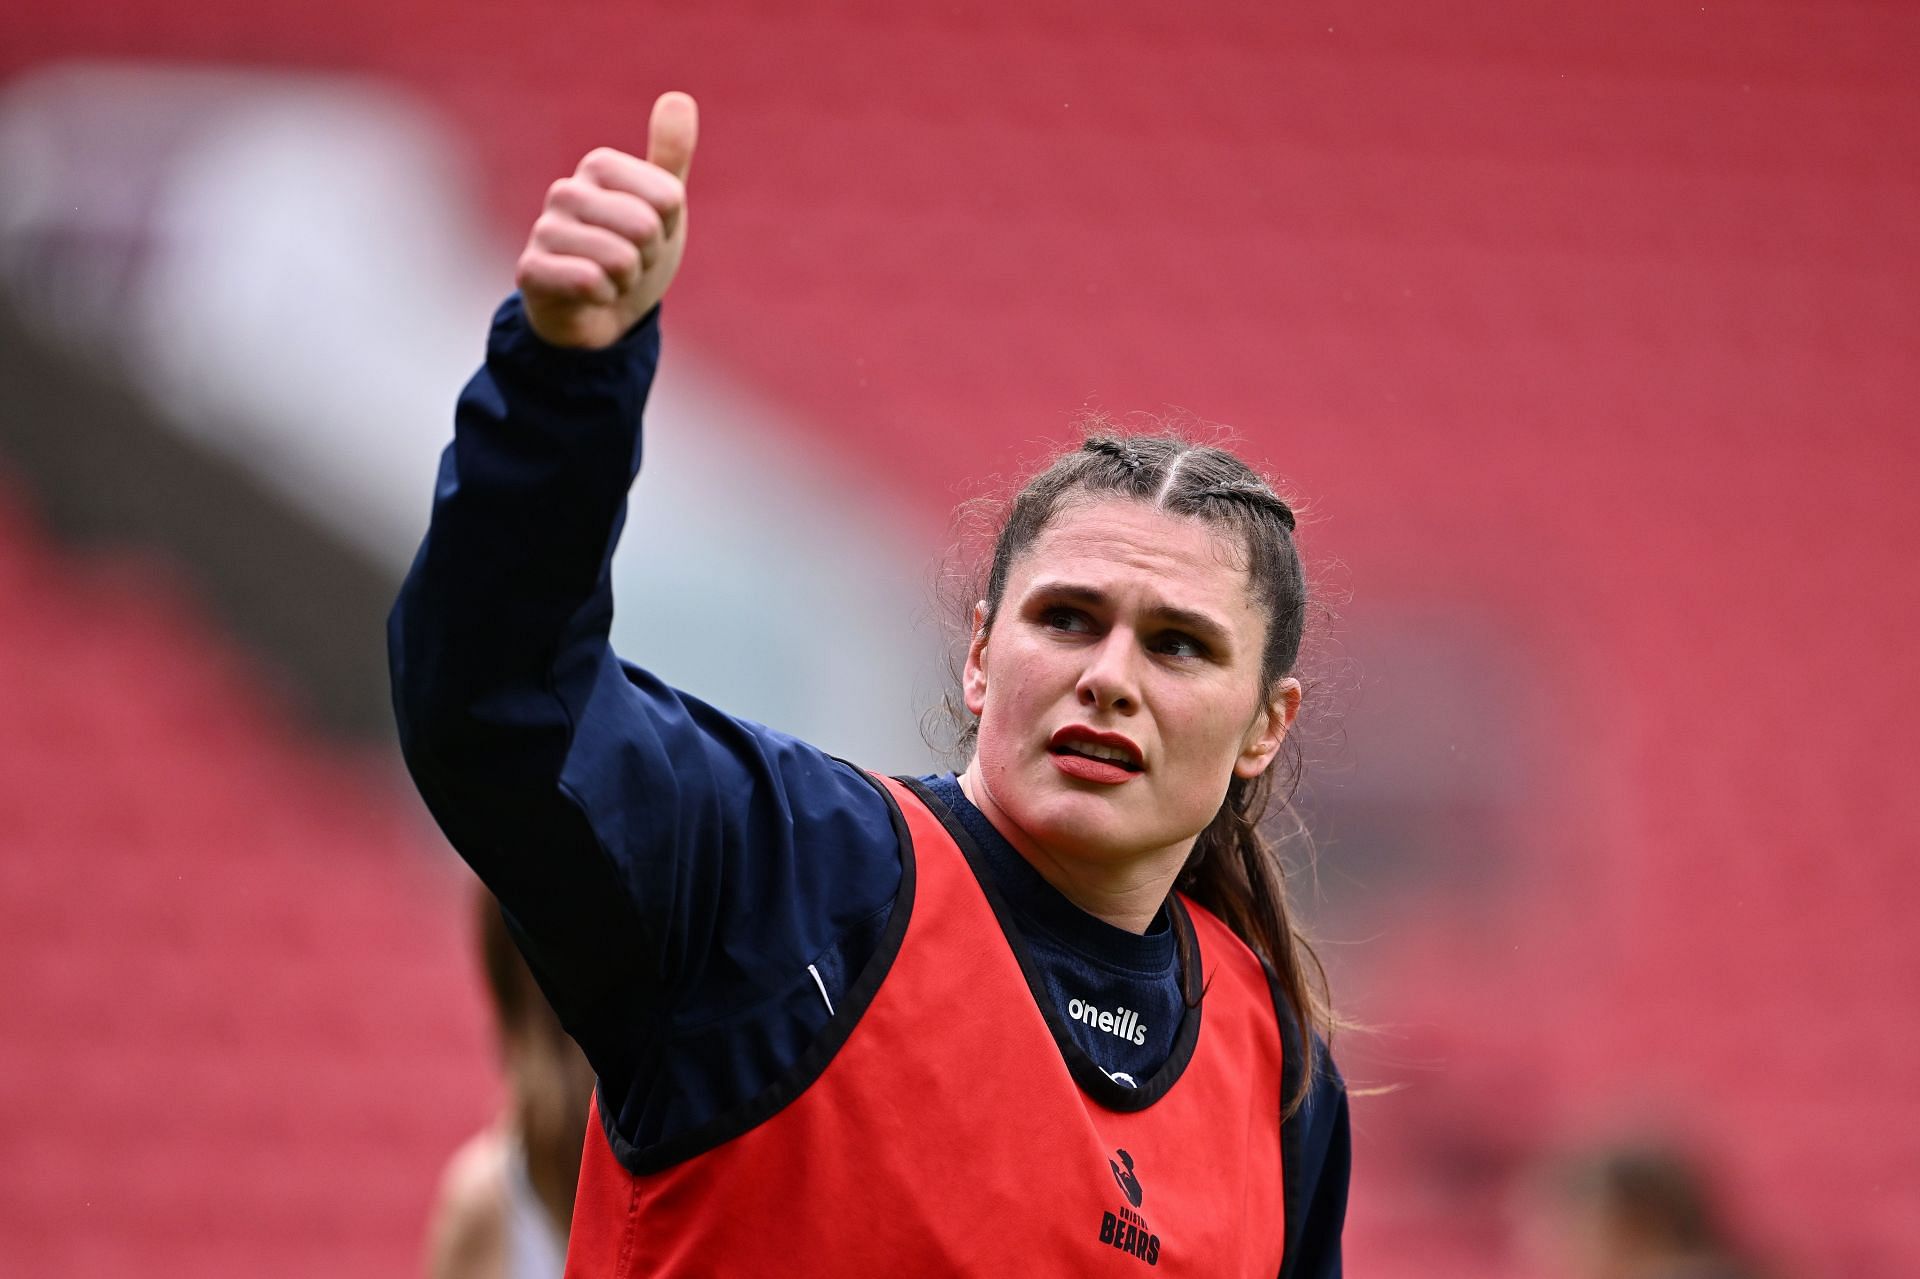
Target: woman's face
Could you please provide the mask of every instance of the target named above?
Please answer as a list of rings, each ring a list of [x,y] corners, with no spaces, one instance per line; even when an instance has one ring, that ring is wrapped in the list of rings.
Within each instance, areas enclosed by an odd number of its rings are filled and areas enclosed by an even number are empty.
[[[1288,678],[1269,691],[1259,685],[1267,618],[1251,596],[1242,548],[1216,527],[1133,500],[1115,498],[1066,504],[1013,566],[990,634],[982,634],[979,609],[963,677],[966,704],[980,722],[972,778],[982,808],[1024,853],[1116,864],[1163,852],[1184,853],[1218,811],[1232,776],[1256,777],[1272,762],[1299,702],[1299,684]]]

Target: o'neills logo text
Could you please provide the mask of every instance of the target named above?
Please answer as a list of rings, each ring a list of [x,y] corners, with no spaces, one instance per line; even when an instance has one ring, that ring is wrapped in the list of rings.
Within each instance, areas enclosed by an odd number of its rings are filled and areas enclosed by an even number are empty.
[[[1146,1028],[1134,1011],[1121,1008],[1114,1012],[1105,1011],[1077,998],[1070,1001],[1067,1010],[1071,1018],[1139,1046],[1146,1042]]]
[[[1133,1210],[1144,1201],[1144,1189],[1136,1173],[1132,1156],[1125,1149],[1117,1149],[1109,1163],[1115,1182],[1132,1207],[1120,1206],[1116,1210],[1102,1213],[1099,1241],[1156,1267],[1162,1245],[1159,1236],[1152,1232],[1145,1218]]]

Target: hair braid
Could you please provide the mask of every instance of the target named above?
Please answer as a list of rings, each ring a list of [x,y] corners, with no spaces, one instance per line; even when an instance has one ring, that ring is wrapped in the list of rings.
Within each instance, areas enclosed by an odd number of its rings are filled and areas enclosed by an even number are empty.
[[[1265,485],[1255,482],[1240,482],[1229,481],[1210,484],[1194,491],[1191,496],[1200,500],[1212,499],[1240,503],[1256,511],[1268,513],[1275,518],[1291,533],[1296,530],[1296,518],[1292,507]]]
[[[1112,436],[1092,435],[1083,440],[1082,452],[1106,455],[1119,461],[1131,478],[1137,478],[1145,464],[1130,440]]]

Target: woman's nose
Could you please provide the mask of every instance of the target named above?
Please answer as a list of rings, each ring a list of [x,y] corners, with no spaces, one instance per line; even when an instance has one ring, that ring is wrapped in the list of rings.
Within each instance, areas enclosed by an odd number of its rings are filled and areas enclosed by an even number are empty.
[[[1077,693],[1082,703],[1095,709],[1127,714],[1139,707],[1139,696],[1135,648],[1130,632],[1117,627],[1108,632],[1098,644],[1087,650],[1088,660],[1078,683]]]

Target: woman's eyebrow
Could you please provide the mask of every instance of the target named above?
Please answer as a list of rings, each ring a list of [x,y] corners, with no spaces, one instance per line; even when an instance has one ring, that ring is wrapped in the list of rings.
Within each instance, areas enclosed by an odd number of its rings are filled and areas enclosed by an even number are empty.
[[[1149,617],[1192,633],[1195,637],[1222,651],[1231,649],[1231,629],[1223,622],[1205,613],[1174,605],[1161,603],[1149,606],[1145,611]],[[1031,588],[1031,594],[1048,600],[1081,605],[1098,609],[1112,607],[1112,597],[1098,587],[1065,581],[1040,581]]]

